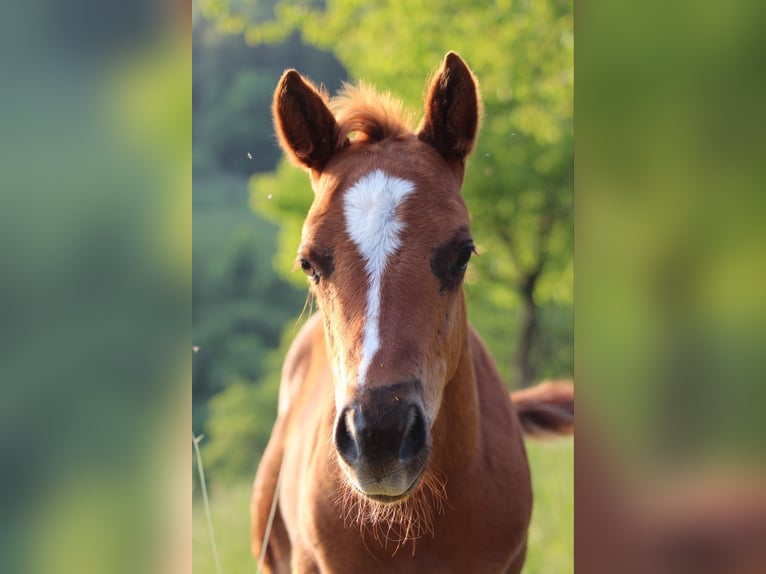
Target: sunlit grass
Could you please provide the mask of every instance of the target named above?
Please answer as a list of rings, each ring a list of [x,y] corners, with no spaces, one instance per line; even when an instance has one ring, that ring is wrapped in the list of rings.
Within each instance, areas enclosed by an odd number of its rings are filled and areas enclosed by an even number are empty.
[[[574,450],[572,438],[548,442],[527,441],[527,447],[533,480],[534,501],[532,522],[530,528],[527,561],[524,570],[524,574],[569,574],[573,572],[574,540]]]
[[[226,489],[214,488],[210,494],[212,521],[222,568],[224,574],[255,573],[256,569],[255,562],[250,553],[250,523],[249,506],[253,483],[243,482],[235,487]],[[216,574],[215,563],[204,510],[201,499],[201,495],[198,491],[194,493],[192,545],[193,553],[192,565],[194,574]]]
[[[525,574],[569,574],[573,572],[573,472],[574,450],[571,439],[541,443],[528,441],[528,452],[533,475],[535,501]],[[244,482],[232,488],[214,488],[211,494],[212,521],[224,574],[255,573],[255,562],[250,553],[249,503],[251,492],[251,482]],[[195,492],[193,515],[193,574],[215,574],[215,566],[204,511],[201,502],[199,492]]]

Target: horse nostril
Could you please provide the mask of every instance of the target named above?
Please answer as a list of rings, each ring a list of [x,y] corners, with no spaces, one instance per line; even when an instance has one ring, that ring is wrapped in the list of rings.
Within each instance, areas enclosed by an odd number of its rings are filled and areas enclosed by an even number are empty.
[[[350,464],[356,461],[359,454],[359,449],[351,429],[353,426],[353,411],[346,407],[337,420],[335,435],[335,444],[338,451],[341,456],[346,462]]]
[[[422,451],[426,444],[426,429],[424,417],[421,409],[416,406],[412,406],[408,414],[408,422],[399,452],[399,458],[403,462],[415,457]]]

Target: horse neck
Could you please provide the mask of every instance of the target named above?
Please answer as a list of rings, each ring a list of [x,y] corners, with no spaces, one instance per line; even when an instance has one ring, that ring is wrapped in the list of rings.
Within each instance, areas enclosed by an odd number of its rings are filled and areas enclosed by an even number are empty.
[[[479,449],[479,405],[476,376],[468,325],[465,316],[461,322],[462,336],[461,350],[457,368],[445,387],[439,413],[432,429],[433,437],[433,454],[435,466],[445,471],[454,466],[464,466],[475,457]]]

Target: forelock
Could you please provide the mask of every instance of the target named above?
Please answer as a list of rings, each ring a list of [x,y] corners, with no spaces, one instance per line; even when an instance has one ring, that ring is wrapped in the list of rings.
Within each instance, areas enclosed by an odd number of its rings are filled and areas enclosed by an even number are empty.
[[[375,89],[363,83],[356,86],[345,83],[340,93],[329,102],[339,127],[339,140],[342,141],[351,136],[354,141],[369,141],[378,142],[388,138],[412,134],[412,116],[404,110],[402,102],[394,97],[389,93],[378,93]]]

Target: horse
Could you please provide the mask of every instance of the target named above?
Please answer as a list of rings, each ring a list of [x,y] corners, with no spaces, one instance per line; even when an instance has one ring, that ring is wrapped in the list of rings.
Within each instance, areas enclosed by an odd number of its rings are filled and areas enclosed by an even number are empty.
[[[462,282],[475,248],[461,191],[467,158],[475,144],[482,106],[474,74],[458,55],[450,51],[430,83],[425,100],[425,117],[414,132],[400,102],[365,85],[347,86],[333,100],[295,70],[286,70],[275,89],[273,111],[278,142],[289,159],[307,172],[315,195],[304,224],[296,264],[305,273],[319,312],[308,319],[292,343],[283,367],[277,419],[257,472],[251,506],[253,554],[266,572],[331,573],[407,572],[518,573],[524,561],[532,504],[530,476],[524,443],[524,428],[532,434],[571,434],[574,398],[571,385],[527,390],[518,412],[477,332],[468,324]]]

